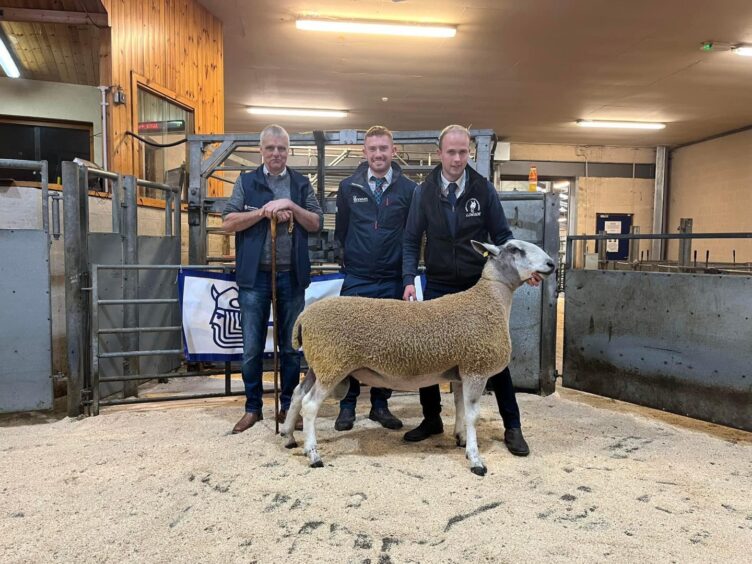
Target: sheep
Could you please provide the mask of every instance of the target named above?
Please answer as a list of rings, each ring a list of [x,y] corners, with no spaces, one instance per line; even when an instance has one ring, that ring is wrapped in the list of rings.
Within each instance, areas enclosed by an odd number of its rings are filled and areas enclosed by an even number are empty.
[[[479,401],[488,378],[502,371],[509,363],[511,348],[508,325],[513,292],[535,272],[544,277],[555,271],[554,261],[536,245],[517,240],[511,240],[501,246],[472,241],[473,248],[488,259],[478,282],[466,291],[423,302],[347,297],[333,297],[314,303],[300,314],[293,328],[293,345],[297,350],[302,345],[310,368],[302,382],[295,389],[282,431],[288,449],[297,446],[294,436],[295,422],[302,408],[305,438],[304,452],[308,455],[311,467],[323,467],[323,462],[316,448],[315,419],[323,400],[330,395],[339,400],[348,392],[348,374],[369,385],[400,390],[412,390],[442,382],[452,382],[456,409],[454,432],[458,446],[465,446],[472,473],[483,476],[487,470],[478,450],[475,424],[479,416]]]

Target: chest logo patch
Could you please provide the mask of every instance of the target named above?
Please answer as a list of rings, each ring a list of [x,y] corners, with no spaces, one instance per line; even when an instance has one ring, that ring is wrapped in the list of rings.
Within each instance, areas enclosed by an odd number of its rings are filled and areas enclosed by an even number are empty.
[[[480,205],[479,201],[475,198],[470,198],[465,205],[466,217],[480,217],[481,215]]]
[[[365,203],[369,201],[369,198],[367,197],[363,197],[353,196],[353,203]]]

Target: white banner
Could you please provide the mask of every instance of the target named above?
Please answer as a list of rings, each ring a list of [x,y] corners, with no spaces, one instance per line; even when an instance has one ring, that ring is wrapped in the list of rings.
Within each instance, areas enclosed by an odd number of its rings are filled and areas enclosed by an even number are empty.
[[[243,351],[240,305],[238,299],[238,289],[233,275],[186,269],[181,271],[179,280],[185,353],[186,361],[226,361],[241,360]],[[339,295],[344,277],[341,273],[311,277],[312,281],[305,293],[305,307],[316,301],[327,297]],[[265,353],[273,354],[273,338],[271,328],[267,334]],[[422,299],[422,289],[419,276],[416,281],[417,298]],[[271,314],[268,327],[272,327]]]

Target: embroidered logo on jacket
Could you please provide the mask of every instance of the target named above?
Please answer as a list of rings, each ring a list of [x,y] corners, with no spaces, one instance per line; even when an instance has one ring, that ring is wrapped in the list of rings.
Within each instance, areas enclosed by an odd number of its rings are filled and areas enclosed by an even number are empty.
[[[359,197],[354,195],[353,198],[353,203],[364,203],[369,201],[369,198],[367,197]]]
[[[481,213],[479,201],[475,198],[470,198],[465,205],[466,217],[477,217],[481,216]]]

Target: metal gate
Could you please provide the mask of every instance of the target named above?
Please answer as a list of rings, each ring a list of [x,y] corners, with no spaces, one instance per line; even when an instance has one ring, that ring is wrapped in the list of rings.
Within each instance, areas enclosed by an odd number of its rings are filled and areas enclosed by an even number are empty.
[[[50,272],[50,240],[48,200],[52,197],[48,189],[47,162],[0,159],[0,168],[39,171],[41,183],[41,228],[0,228],[0,356],[0,412],[11,412],[50,409],[53,401],[52,370]],[[0,202],[4,209],[8,209],[9,187],[0,189]],[[52,215],[55,238],[59,237],[59,216]],[[25,223],[32,222],[34,218],[24,214],[21,219]],[[53,211],[59,211],[57,196],[53,200]],[[35,203],[29,211],[38,207]]]
[[[99,263],[121,266],[132,266],[140,263],[180,265],[180,231],[181,223],[180,188],[90,168],[71,162],[63,162],[65,225],[66,318],[69,369],[68,388],[68,412],[72,417],[90,409],[93,399],[121,392],[125,396],[137,395],[140,374],[167,372],[181,364],[177,297],[160,301],[158,305],[141,297],[143,293],[173,287],[174,274],[167,272],[149,272],[139,276],[139,269],[113,268],[97,280],[96,274]],[[162,190],[165,195],[164,236],[138,236],[137,185]],[[88,177],[112,181],[112,233],[96,233],[89,230]],[[98,298],[99,293],[109,297],[109,306],[103,314],[92,319],[101,303]],[[141,349],[171,351],[169,355],[150,355],[140,363]],[[92,367],[103,374],[102,387],[92,381]],[[152,327],[144,331],[140,322]]]
[[[538,287],[523,286],[515,292],[509,325],[512,344],[512,358],[509,366],[515,386],[518,390],[547,395],[555,391],[555,363],[556,307],[557,282],[555,277],[549,277]],[[535,244],[543,248],[558,264],[559,234],[559,194],[547,193],[502,192],[500,198],[506,216],[515,238]]]

